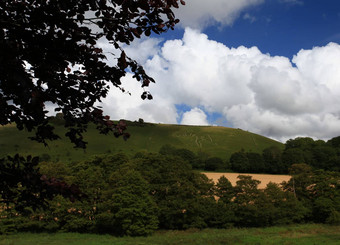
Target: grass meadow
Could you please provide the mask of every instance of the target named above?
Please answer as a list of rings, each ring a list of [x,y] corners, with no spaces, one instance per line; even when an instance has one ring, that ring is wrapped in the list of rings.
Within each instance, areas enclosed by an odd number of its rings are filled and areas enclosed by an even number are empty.
[[[317,224],[308,224],[304,225],[297,225],[278,227],[261,228],[233,229],[213,229],[197,230],[175,231],[159,231],[148,237],[116,237],[109,235],[83,234],[75,233],[23,233],[8,235],[4,235],[0,236],[0,245],[76,245],[80,244],[85,245],[158,245],[184,245],[188,244],[192,245],[239,244],[285,244],[289,245],[329,244],[340,244],[340,226],[332,226]]]

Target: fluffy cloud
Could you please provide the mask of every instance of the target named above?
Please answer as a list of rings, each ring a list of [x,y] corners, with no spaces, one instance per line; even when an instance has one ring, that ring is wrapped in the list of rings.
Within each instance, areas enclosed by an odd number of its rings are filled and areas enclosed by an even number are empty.
[[[200,109],[195,107],[189,111],[184,113],[183,116],[181,123],[181,124],[188,125],[209,125],[209,123],[207,120],[207,116],[204,111],[203,111]]]
[[[308,136],[325,139],[340,135],[340,69],[340,45],[331,43],[323,47],[316,47],[310,50],[302,50],[294,56],[292,61],[285,57],[273,56],[263,53],[256,47],[249,48],[241,46],[237,48],[229,48],[222,44],[208,39],[206,35],[191,29],[186,29],[182,39],[166,41],[160,48],[149,44],[152,55],[143,55],[144,66],[148,73],[156,79],[157,83],[149,88],[154,96],[153,101],[142,101],[139,96],[143,91],[138,83],[130,77],[126,78],[125,88],[132,92],[132,96],[113,90],[105,101],[104,108],[115,118],[125,118],[135,120],[139,118],[153,122],[174,123],[178,122],[179,114],[176,110],[175,104],[184,104],[194,109],[183,114],[182,124],[208,124],[206,115],[215,113],[223,116],[232,126],[284,141],[299,136]],[[129,52],[139,52],[136,46],[136,50],[130,49]],[[209,120],[211,125],[217,122]]]
[[[181,6],[178,10],[175,11],[176,16],[181,20],[180,24],[184,27],[189,27],[198,29],[202,29],[208,26],[216,23],[221,26],[231,25],[235,19],[239,16],[241,12],[249,7],[260,4],[264,2],[264,0],[208,0],[187,0],[185,6]]]
[[[122,81],[124,89],[128,92],[123,93],[116,88],[112,88],[107,97],[102,101],[101,105],[106,114],[110,115],[114,119],[120,119],[137,120],[141,118],[148,122],[161,123],[177,123],[177,114],[175,105],[164,99],[161,94],[154,94],[154,100],[142,100],[140,96],[143,91],[140,84],[133,79],[131,74],[127,75]]]
[[[146,62],[149,58],[151,58],[158,53],[159,49],[158,45],[163,40],[159,39],[153,38],[148,38],[144,39],[137,39],[129,45],[123,45],[124,50],[129,54],[129,57],[133,59],[142,64]],[[135,51],[138,50],[137,52]]]

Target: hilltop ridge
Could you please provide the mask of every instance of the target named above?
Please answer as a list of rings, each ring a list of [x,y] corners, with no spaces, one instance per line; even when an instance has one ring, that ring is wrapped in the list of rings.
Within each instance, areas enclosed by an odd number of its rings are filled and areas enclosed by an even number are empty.
[[[131,157],[139,151],[154,152],[158,152],[163,145],[171,145],[177,148],[184,148],[192,151],[196,153],[200,151],[207,153],[213,157],[219,157],[223,159],[229,158],[232,153],[242,150],[261,153],[263,149],[272,146],[276,146],[283,149],[284,145],[277,141],[267,138],[263,136],[239,129],[217,126],[195,126],[168,124],[155,124],[151,123],[127,121],[128,131],[132,136],[126,141],[118,137],[118,139],[111,135],[102,135],[96,130],[94,125],[89,125],[88,132],[84,133],[84,138],[88,143],[87,150],[74,149],[73,146],[64,135],[66,130],[58,120],[52,120],[56,133],[62,138],[49,143],[48,148],[27,138],[34,134],[23,131],[19,131],[12,125],[0,127],[0,157],[7,155],[12,155],[18,153],[22,154],[43,155],[53,161],[72,161],[85,159],[92,155],[99,154],[108,154],[123,153]]]

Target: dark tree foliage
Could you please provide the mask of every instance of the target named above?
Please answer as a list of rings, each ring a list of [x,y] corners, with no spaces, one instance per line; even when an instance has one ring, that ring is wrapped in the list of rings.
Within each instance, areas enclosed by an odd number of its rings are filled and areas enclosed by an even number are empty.
[[[340,136],[336,137],[335,137],[327,141],[327,145],[329,145],[333,147],[335,147],[339,149],[340,147]]]
[[[205,211],[201,209],[212,199],[213,192],[212,191],[213,183],[205,176],[193,171],[189,163],[181,158],[167,155],[155,154],[146,154],[134,159],[136,166],[136,170],[140,171],[143,177],[150,185],[150,192],[158,208],[159,227],[162,229],[184,229],[193,227],[198,228],[204,228],[207,226],[206,221]]]
[[[259,222],[258,223],[259,213],[257,207],[254,203],[258,199],[261,194],[261,192],[258,188],[260,181],[252,178],[251,176],[239,175],[238,178],[239,179],[236,183],[236,185],[234,188],[234,197],[235,195],[234,203],[236,204],[236,208],[235,213],[239,220],[237,221],[238,225],[243,226],[258,226]]]
[[[234,191],[231,182],[224,176],[223,176],[219,178],[217,184],[216,182],[216,186],[215,195],[219,198],[218,200],[223,202],[226,203],[231,203],[231,202],[234,197]]]
[[[304,218],[308,212],[308,209],[303,206],[301,202],[296,199],[293,193],[285,191],[276,184],[270,182],[264,190],[258,201],[258,208],[263,213],[259,216],[261,217],[262,225],[266,226],[271,225],[281,225],[285,224],[298,223],[304,221]]]
[[[340,175],[338,172],[334,172],[321,170],[312,170],[307,164],[298,164],[292,165],[291,170],[292,176],[291,180],[284,184],[284,190],[294,193],[297,198],[309,211],[308,219],[313,222],[322,223],[338,224],[340,221],[338,214],[340,213]]]
[[[230,160],[231,167],[233,171],[242,173],[249,172],[250,166],[249,160],[245,152],[243,151],[239,151],[241,152],[236,152],[231,155]]]
[[[181,158],[186,161],[189,162],[192,167],[197,169],[198,167],[199,169],[198,160],[199,162],[198,156],[190,150],[183,148],[177,148],[169,144],[165,144],[160,148],[159,153],[162,155],[176,156]]]
[[[305,138],[297,137],[299,138],[287,140],[286,146],[284,152],[283,150],[282,159],[283,164],[287,167],[297,163],[305,163],[317,169],[321,169],[333,171],[339,171],[340,156],[340,152],[338,144],[339,138],[340,137],[336,137],[328,141],[327,143],[321,140],[314,140],[310,138]]]
[[[263,158],[261,154],[252,152],[247,152],[246,155],[248,159],[249,163],[249,170],[251,173],[258,172],[263,172],[265,170],[265,166]]]
[[[288,169],[284,169],[284,167],[282,163],[282,150],[277,147],[273,146],[271,147],[269,147],[263,150],[262,155],[263,161],[264,159],[265,169],[267,173],[270,173],[275,174],[282,173],[286,173]]]
[[[327,170],[335,170],[337,164],[336,163],[337,154],[336,153],[336,149],[330,146],[329,146],[323,145],[325,146],[318,146],[314,147],[312,152],[313,156],[313,160],[309,164],[317,168],[319,168]]]
[[[176,148],[173,146],[169,144],[166,144],[164,145],[160,148],[159,153],[162,155],[175,155],[175,153],[177,149],[178,148]]]
[[[304,163],[316,169],[323,169],[329,171],[340,171],[340,146],[339,148],[340,137],[335,137],[326,142],[322,140],[314,140],[308,137],[296,137],[298,138],[288,140],[285,145],[285,149],[281,150],[279,147],[273,146],[266,148],[262,151],[262,155],[252,152],[244,152],[244,150],[239,151],[232,154],[229,160],[229,164],[232,171],[243,173],[259,173],[282,174],[287,174],[292,165]]]
[[[291,149],[284,150],[282,154],[282,161],[284,165],[290,166],[293,164],[306,163],[305,153],[302,149],[298,148],[289,148]]]
[[[76,199],[80,199],[83,194],[76,185],[69,185],[60,179],[53,178],[49,178],[39,172],[39,168],[37,167],[39,159],[36,157],[32,158],[30,155],[26,158],[16,155],[13,157],[9,157],[6,159],[0,159],[0,192],[1,196],[0,201],[0,206],[5,206],[9,207],[14,206],[16,210],[22,212],[27,207],[37,208],[47,204],[46,200],[51,199],[57,194],[61,194],[65,197],[69,197],[72,202]]]
[[[66,1],[62,0],[5,0],[0,2],[0,125],[16,123],[18,129],[35,130],[36,135],[34,139],[46,144],[46,140],[53,140],[59,137],[53,132],[54,128],[48,122],[46,104],[53,104],[58,112],[62,112],[65,120],[65,125],[71,129],[66,134],[77,147],[85,148],[87,144],[83,141],[82,134],[86,129],[87,122],[95,122],[102,133],[114,132],[116,136],[122,135],[129,137],[123,132],[126,126],[122,123],[114,125],[95,104],[107,95],[110,85],[125,91],[121,84],[121,78],[125,76],[127,69],[132,72],[135,79],[140,82],[142,87],[146,87],[154,80],[146,74],[143,68],[135,61],[127,57],[121,45],[130,43],[136,38],[153,33],[160,34],[172,29],[179,20],[175,18],[172,8],[179,8],[179,3],[185,4],[183,0],[70,0]],[[112,46],[113,52],[118,53],[116,65],[111,66],[106,62],[108,54],[103,51],[98,45],[98,39],[106,39]],[[142,94],[142,99],[152,99],[151,94],[145,90]]]
[[[306,164],[293,164],[290,169],[291,180],[280,184],[269,183],[265,189],[258,189],[259,181],[247,175],[239,176],[236,186],[232,186],[230,181],[223,176],[215,184],[205,176],[192,169],[189,163],[178,157],[146,153],[141,153],[132,159],[122,154],[110,156],[97,156],[84,162],[65,164],[43,163],[40,171],[48,177],[50,173],[57,172],[58,177],[78,185],[88,197],[84,200],[72,202],[59,195],[52,200],[48,200],[49,205],[47,209],[32,209],[23,202],[24,212],[19,212],[12,207],[20,205],[17,201],[21,195],[11,203],[11,209],[5,208],[0,209],[0,234],[17,231],[44,232],[85,232],[108,233],[118,235],[134,235],[138,236],[151,234],[158,227],[162,229],[212,228],[245,227],[259,227],[306,222],[328,223],[336,225],[340,223],[340,174],[335,172],[316,170]],[[24,181],[31,171],[20,171],[23,177],[19,185],[21,193],[25,193],[36,198],[40,197],[35,186],[31,187]],[[22,169],[29,169],[36,160],[31,158],[21,160]]]
[[[224,169],[225,167],[224,168],[224,163],[222,159],[218,157],[211,157],[207,159],[206,158],[204,170],[211,171],[215,171],[219,169]]]
[[[158,228],[157,208],[153,199],[149,194],[150,188],[147,182],[138,171],[134,170],[129,165],[119,170],[112,174],[110,178],[112,182],[111,188],[113,193],[111,197],[110,211],[114,214],[111,230],[113,227],[113,233],[120,235],[139,236],[148,235]]]
[[[298,137],[294,139],[289,139],[285,144],[285,149],[298,148],[302,150],[304,150],[311,149],[311,148],[315,143],[313,139],[309,137]]]

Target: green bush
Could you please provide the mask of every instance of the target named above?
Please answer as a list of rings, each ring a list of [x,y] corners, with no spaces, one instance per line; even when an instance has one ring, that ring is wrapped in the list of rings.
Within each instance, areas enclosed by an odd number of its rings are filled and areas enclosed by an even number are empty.
[[[328,224],[335,225],[340,225],[340,212],[335,210],[332,210],[329,216],[326,220],[327,225]]]

